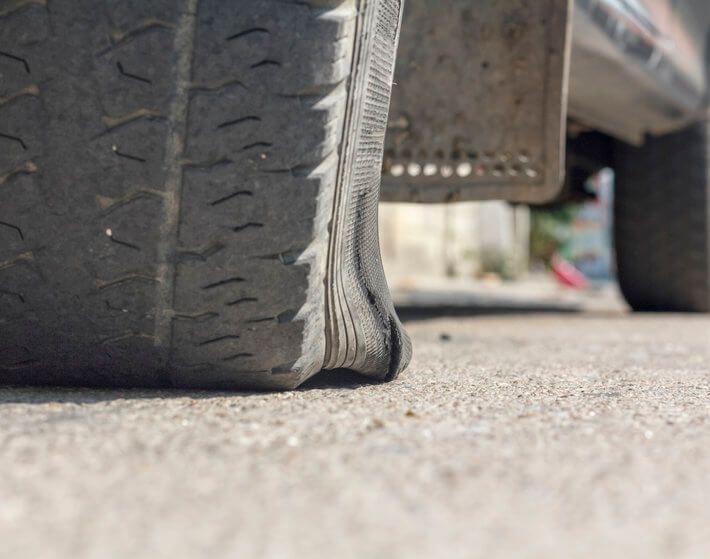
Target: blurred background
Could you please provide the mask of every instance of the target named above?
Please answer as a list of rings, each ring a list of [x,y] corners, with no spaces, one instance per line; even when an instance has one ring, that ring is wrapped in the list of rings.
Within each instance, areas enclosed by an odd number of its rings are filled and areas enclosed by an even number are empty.
[[[612,235],[614,176],[610,169],[604,169],[589,180],[586,189],[590,196],[586,201],[538,207],[496,201],[438,204],[382,203],[380,207],[381,248],[388,281],[397,305],[434,305],[494,307],[539,310],[569,310],[617,308],[625,306],[616,287]]]

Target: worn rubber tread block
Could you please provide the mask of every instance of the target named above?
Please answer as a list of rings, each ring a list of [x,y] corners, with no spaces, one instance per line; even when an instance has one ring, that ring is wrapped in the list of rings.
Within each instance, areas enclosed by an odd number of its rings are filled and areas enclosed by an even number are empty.
[[[343,169],[353,165],[343,148],[372,117],[384,122],[392,73],[385,67],[379,90],[362,95],[363,73],[356,70],[385,53],[388,64],[396,46],[399,3],[390,1],[164,0],[114,2],[107,0],[17,0],[0,6],[0,279],[0,381],[18,383],[277,388],[292,388],[323,367],[334,315],[325,311],[333,270],[352,267],[352,261],[331,260],[333,222],[358,201],[348,193]],[[378,324],[348,341],[378,355],[362,372],[383,378],[389,365],[389,322],[382,342]],[[366,243],[379,297],[391,308],[376,245],[376,205],[362,221],[374,240]],[[369,198],[376,200],[382,143],[360,143],[360,169],[370,166]],[[384,6],[395,14],[384,23],[373,16]],[[373,100],[376,113],[365,107],[363,117],[351,118]],[[364,282],[363,269],[345,274]],[[345,247],[355,241],[348,236],[336,240]],[[370,310],[361,308],[362,320],[369,320]]]

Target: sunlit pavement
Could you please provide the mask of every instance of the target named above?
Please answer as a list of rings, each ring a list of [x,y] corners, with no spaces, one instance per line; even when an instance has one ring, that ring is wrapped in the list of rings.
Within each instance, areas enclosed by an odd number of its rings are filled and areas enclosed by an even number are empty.
[[[463,278],[428,277],[423,275],[398,277],[390,283],[393,297],[401,313],[410,310],[431,311],[436,315],[443,315],[448,310],[469,314],[531,312],[580,312],[584,311],[624,313],[628,308],[615,282],[609,281],[589,281],[588,288],[574,289],[560,285],[549,274],[533,274],[522,280],[507,282],[494,277],[473,281]]]
[[[402,313],[417,348],[412,366],[398,381],[385,385],[363,384],[349,373],[327,373],[295,393],[241,394],[5,388],[0,390],[0,555],[11,557],[418,557],[710,557],[710,318],[702,316],[629,315],[621,306],[591,310],[500,306],[417,307],[411,303]]]

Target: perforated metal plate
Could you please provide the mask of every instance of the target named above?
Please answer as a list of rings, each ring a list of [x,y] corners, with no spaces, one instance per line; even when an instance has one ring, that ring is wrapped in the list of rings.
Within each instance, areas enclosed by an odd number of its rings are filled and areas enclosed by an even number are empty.
[[[563,177],[565,111],[571,0],[408,0],[405,9],[390,114],[383,170],[382,200],[389,201],[442,202],[496,198],[532,203],[550,200],[561,188]]]

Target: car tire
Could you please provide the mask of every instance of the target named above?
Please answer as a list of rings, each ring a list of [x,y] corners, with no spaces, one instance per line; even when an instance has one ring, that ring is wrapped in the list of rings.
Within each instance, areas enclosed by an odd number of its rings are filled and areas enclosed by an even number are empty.
[[[615,149],[615,238],[618,275],[621,290],[632,309],[640,311],[708,312],[710,308],[710,166],[707,122],[700,122],[678,132],[649,139],[639,148],[617,142]]]
[[[400,0],[126,0],[17,1],[0,10],[0,243],[0,379],[3,383],[280,389],[294,388],[321,369],[348,368],[377,379],[391,379],[407,365],[411,348],[392,307],[380,260],[376,219],[381,160],[400,19]]]

